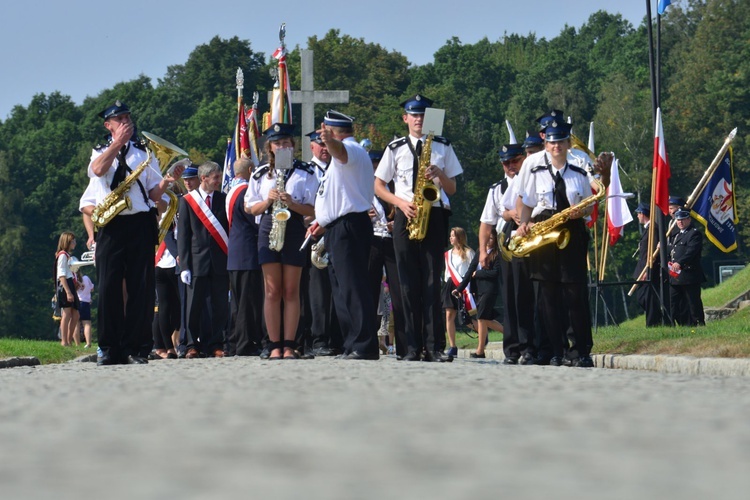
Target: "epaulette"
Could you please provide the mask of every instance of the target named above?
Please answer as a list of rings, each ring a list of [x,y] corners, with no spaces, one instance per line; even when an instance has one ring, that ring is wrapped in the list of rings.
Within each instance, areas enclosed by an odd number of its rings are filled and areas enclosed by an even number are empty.
[[[572,165],[568,165],[569,169],[582,175],[586,176],[588,175],[585,169],[577,166]]]
[[[131,143],[134,147],[143,151],[147,151],[145,150],[147,149],[145,141],[131,141]]]
[[[498,186],[502,183],[502,180],[498,181],[490,186],[490,189],[493,189]]]
[[[434,142],[436,142],[449,146],[451,145],[450,141],[446,138],[441,136],[434,136],[433,139]]]
[[[112,136],[108,134],[104,138],[104,142],[100,143],[97,143],[94,147],[95,150],[100,151],[105,148],[109,146],[112,142]]]
[[[314,176],[315,172],[313,165],[307,162],[295,159],[293,163],[293,168],[302,170]]]
[[[389,143],[388,147],[390,150],[394,150],[406,144],[408,139],[406,137],[402,137]]]
[[[258,169],[254,172],[252,176],[255,181],[260,180],[263,176],[267,174],[270,168],[268,164],[265,164],[265,165],[258,167]]]
[[[531,169],[531,173],[536,173],[540,171],[546,171],[548,170],[546,165],[537,165]]]

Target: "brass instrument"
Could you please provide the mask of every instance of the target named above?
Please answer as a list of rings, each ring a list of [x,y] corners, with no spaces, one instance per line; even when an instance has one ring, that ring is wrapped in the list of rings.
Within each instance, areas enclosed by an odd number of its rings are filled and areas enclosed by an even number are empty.
[[[274,251],[281,251],[284,246],[286,223],[292,215],[287,206],[280,198],[273,202],[272,219],[272,226],[269,235],[269,248]],[[276,188],[279,194],[285,193],[285,179],[284,171],[280,169],[276,169]]]
[[[162,175],[166,174],[171,161],[180,156],[190,156],[187,152],[175,145],[159,137],[144,131],[142,134],[148,142],[148,147],[153,153],[159,163]],[[159,244],[163,241],[173,222],[178,210],[178,198],[171,189],[166,189],[165,193],[170,199],[166,210],[159,224],[158,240]]]
[[[321,237],[319,241],[311,246],[311,262],[316,268],[320,269],[324,269],[328,266],[329,262],[328,253],[325,248],[324,237]]]
[[[132,201],[126,194],[144,170],[149,166],[152,156],[151,150],[147,148],[147,158],[134,170],[113,190],[106,196],[102,202],[95,207],[92,213],[91,218],[96,228],[100,228],[105,226],[110,222],[120,213],[126,209],[132,209]]]
[[[432,180],[425,178],[426,169],[431,165],[431,147],[433,139],[433,134],[429,134],[425,140],[419,162],[419,166],[417,174],[417,184],[414,189],[414,196],[412,202],[415,206],[417,212],[414,218],[410,219],[407,224],[407,228],[409,235],[409,239],[413,240],[422,241],[425,237],[428,229],[430,213],[433,204],[440,197],[440,191]]]
[[[93,250],[91,251],[84,252],[81,256],[80,260],[74,256],[71,257],[70,262],[70,267],[72,272],[76,272],[82,267],[89,265],[94,265],[95,252]]]
[[[532,225],[525,236],[513,236],[510,240],[506,249],[503,245],[499,245],[502,256],[506,261],[513,257],[525,257],[535,250],[545,245],[555,243],[558,249],[564,249],[570,241],[570,231],[566,228],[559,228],[570,220],[570,216],[574,211],[583,210],[600,202],[606,195],[605,185],[597,179],[593,179],[598,191],[575,205],[561,211],[548,219]]]

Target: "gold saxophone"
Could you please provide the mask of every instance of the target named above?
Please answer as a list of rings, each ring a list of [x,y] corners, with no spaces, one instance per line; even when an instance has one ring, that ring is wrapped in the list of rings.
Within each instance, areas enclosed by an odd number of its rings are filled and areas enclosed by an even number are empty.
[[[100,204],[95,207],[92,213],[91,218],[96,228],[101,228],[105,226],[110,222],[120,213],[126,209],[132,209],[132,203],[130,197],[125,195],[144,170],[149,166],[152,156],[151,150],[147,148],[147,158],[134,170],[113,190],[108,194]]]
[[[272,226],[269,235],[269,248],[274,251],[280,251],[284,248],[286,224],[291,215],[287,205],[280,199],[276,199],[273,204],[272,218]],[[284,171],[276,169],[276,188],[279,194],[285,193],[285,186]]]
[[[407,228],[410,240],[422,241],[426,236],[429,223],[430,212],[433,204],[440,196],[440,192],[434,182],[425,177],[426,169],[431,165],[431,147],[433,139],[433,134],[429,134],[425,140],[419,162],[419,166],[417,174],[417,183],[414,189],[414,194],[412,202],[416,208],[416,214],[414,218],[410,219],[407,224]]]
[[[604,184],[597,179],[593,179],[598,191],[575,205],[563,210],[546,220],[537,223],[530,227],[525,236],[515,236],[511,238],[507,246],[499,245],[500,250],[504,259],[509,261],[511,257],[525,257],[538,248],[550,244],[555,243],[558,249],[564,249],[570,241],[570,231],[566,228],[559,228],[569,220],[572,212],[585,209],[596,204],[606,196],[606,190]]]

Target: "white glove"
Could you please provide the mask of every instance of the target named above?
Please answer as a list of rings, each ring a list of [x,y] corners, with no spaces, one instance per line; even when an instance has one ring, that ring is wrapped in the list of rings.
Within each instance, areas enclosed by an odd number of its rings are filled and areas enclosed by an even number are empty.
[[[190,285],[191,281],[191,271],[189,270],[184,270],[186,271],[181,271],[180,276],[182,282],[187,285]]]

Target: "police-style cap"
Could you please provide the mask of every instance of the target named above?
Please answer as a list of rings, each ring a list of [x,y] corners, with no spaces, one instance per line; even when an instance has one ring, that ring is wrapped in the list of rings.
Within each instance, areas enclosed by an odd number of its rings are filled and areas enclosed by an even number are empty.
[[[543,141],[540,136],[538,132],[534,131],[527,130],[526,138],[521,146],[525,149],[531,147],[538,146],[543,146]]]
[[[556,142],[568,139],[570,137],[570,133],[572,126],[561,120],[562,121],[552,120],[547,126],[545,130],[545,141],[550,142]]]
[[[194,178],[198,176],[198,169],[193,166],[189,166],[191,167],[186,167],[184,171],[183,172],[182,177],[183,179],[187,179]]]
[[[382,159],[383,153],[382,151],[372,151],[372,150],[368,152],[369,158],[370,156],[371,161],[376,162],[374,161],[379,161]]]
[[[119,116],[125,114],[129,114],[130,112],[129,108],[125,104],[118,100],[113,105],[108,107],[97,115],[105,120],[114,117]]]
[[[685,201],[683,198],[676,196],[670,196],[668,202],[669,205],[677,205],[681,207],[685,205]]]
[[[564,122],[563,111],[554,109],[537,118],[536,121],[539,125],[539,130],[542,131],[553,121]]]
[[[522,145],[518,144],[507,144],[502,146],[499,152],[500,160],[503,162],[509,161],[517,156],[521,156],[525,155]]]
[[[675,220],[681,220],[686,219],[690,217],[690,213],[689,211],[684,209],[680,209],[675,212],[674,216]]]
[[[310,138],[311,141],[322,145],[322,141],[320,139],[320,134],[316,131],[314,131],[304,135]]]
[[[352,126],[354,118],[333,110],[329,110],[324,117],[324,121],[325,125],[337,127],[342,127],[347,128]]]
[[[427,97],[417,94],[399,104],[404,108],[405,113],[410,114],[424,114],[426,108],[433,106],[433,101]]]
[[[646,217],[650,217],[650,207],[649,205],[642,202],[641,201],[635,210],[636,213],[641,213],[645,215]]]
[[[279,140],[286,137],[292,137],[294,133],[294,125],[285,123],[276,123],[267,128],[263,133],[268,141],[274,141]]]

